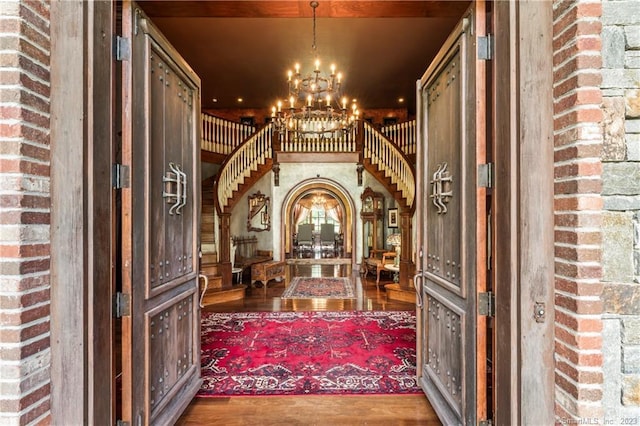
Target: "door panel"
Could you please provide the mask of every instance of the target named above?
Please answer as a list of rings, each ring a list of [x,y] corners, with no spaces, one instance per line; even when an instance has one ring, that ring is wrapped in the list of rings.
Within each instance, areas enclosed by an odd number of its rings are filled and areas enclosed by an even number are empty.
[[[135,424],[170,424],[180,415],[200,386],[200,319],[196,260],[199,241],[199,130],[200,80],[134,3],[124,1],[123,6],[123,37],[130,40],[130,58],[122,62],[123,132],[123,162],[130,169],[130,186],[122,191],[123,249],[123,292],[130,297],[130,314],[123,319],[123,420]]]
[[[461,186],[462,182],[461,165],[463,159],[460,151],[463,140],[461,124],[461,80],[460,76],[461,42],[454,47],[444,62],[435,79],[426,87],[427,109],[431,124],[427,129],[427,170],[431,170],[429,178],[430,186],[429,201],[426,205],[427,213],[431,215],[430,232],[426,235],[427,259],[427,273],[429,277],[464,298],[466,288],[460,286],[461,264],[461,221],[462,217]]]
[[[162,63],[155,54],[149,60],[150,85],[149,92],[149,99],[150,116],[154,117],[149,128],[152,147],[149,157],[150,161],[150,176],[164,176],[165,167],[164,134],[164,80]],[[152,196],[150,207],[150,228],[156,231],[149,234],[150,242],[149,247],[156,248],[150,252],[150,263],[149,267],[150,283],[151,288],[163,285],[169,278],[165,271],[165,261],[168,256],[165,252],[166,232],[164,228],[165,218],[168,212],[165,207],[170,201],[157,196]],[[171,190],[170,186],[158,178],[151,182],[152,188],[151,194],[161,194],[167,189]]]
[[[149,402],[152,418],[172,400],[167,396],[171,390],[178,389],[191,379],[189,373],[194,367],[194,348],[193,341],[194,333],[193,326],[194,322],[200,320],[193,315],[198,312],[194,307],[193,299],[194,291],[189,291],[154,308],[145,314],[146,345],[149,349],[149,357],[151,361],[149,368]]]
[[[478,165],[486,161],[485,151],[486,133],[483,65],[477,58],[476,36],[484,33],[484,2],[475,2],[450,36],[418,85],[418,126],[420,138],[417,165],[420,199],[418,203],[418,244],[420,256],[419,285],[417,289],[424,303],[421,307],[418,337],[420,347],[419,382],[444,424],[475,424],[486,415],[485,399],[481,394],[486,386],[486,376],[479,371],[486,361],[484,319],[477,314],[477,293],[486,287],[486,207],[486,190],[478,187]]]
[[[448,302],[447,298],[436,295],[433,289],[427,286],[426,309],[429,316],[426,320],[427,326],[427,353],[424,362],[424,372],[429,375],[428,380],[435,385],[440,395],[445,398],[458,417],[462,419],[462,374],[464,354],[463,343],[465,339],[464,326],[465,315],[462,309]]]

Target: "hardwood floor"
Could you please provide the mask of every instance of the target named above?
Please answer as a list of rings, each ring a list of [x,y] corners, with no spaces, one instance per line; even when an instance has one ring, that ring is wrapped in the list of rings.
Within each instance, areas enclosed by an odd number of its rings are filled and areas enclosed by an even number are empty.
[[[295,396],[273,397],[195,398],[177,424],[184,425],[222,425],[226,426],[243,425],[392,425],[441,425],[425,396]]]
[[[442,425],[424,395],[369,395],[363,396],[316,396],[250,397],[244,396],[225,398],[195,398],[178,421],[179,425],[337,425]],[[416,307],[411,303],[387,300],[383,285],[391,282],[391,276],[385,276],[380,284],[381,289],[376,288],[375,277],[370,275],[362,280],[358,274],[352,274],[351,266],[347,264],[311,264],[306,263],[288,265],[286,278],[283,282],[269,281],[266,294],[262,288],[247,289],[247,297],[243,300],[207,306],[204,310],[218,312],[299,311],[342,310],[412,310]],[[356,299],[304,300],[293,301],[279,299],[287,284],[293,276],[352,276],[356,289]],[[245,275],[243,283],[249,285],[249,277]]]

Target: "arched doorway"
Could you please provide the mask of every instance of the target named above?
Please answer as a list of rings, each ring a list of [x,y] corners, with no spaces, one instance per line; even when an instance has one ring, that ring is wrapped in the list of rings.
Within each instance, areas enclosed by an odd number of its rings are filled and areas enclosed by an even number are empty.
[[[340,247],[338,251],[338,257],[350,259],[353,265],[355,261],[355,250],[353,246],[355,239],[355,204],[348,191],[339,184],[332,180],[324,178],[313,178],[301,182],[289,191],[283,202],[281,216],[282,223],[281,230],[281,252],[285,257],[290,258],[294,256],[295,247],[294,242],[294,235],[297,231],[297,226],[303,223],[314,224],[315,234],[319,235],[319,226],[323,223],[332,224],[340,241]],[[320,245],[313,248],[320,256],[327,253]]]

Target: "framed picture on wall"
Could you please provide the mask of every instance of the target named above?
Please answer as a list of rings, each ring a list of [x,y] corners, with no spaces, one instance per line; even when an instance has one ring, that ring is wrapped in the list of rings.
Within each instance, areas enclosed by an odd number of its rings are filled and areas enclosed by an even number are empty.
[[[398,228],[398,221],[399,223],[398,216],[398,208],[388,209],[388,227],[391,228]]]

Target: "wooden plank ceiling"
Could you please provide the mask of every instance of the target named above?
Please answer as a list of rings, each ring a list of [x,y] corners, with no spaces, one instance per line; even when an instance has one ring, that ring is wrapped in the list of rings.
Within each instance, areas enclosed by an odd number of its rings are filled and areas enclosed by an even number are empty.
[[[222,18],[295,18],[312,17],[312,9],[308,1],[193,1],[189,0],[179,1],[152,0],[143,2],[145,11],[152,17],[199,17]],[[326,1],[321,0],[316,11],[317,18],[458,18],[468,6],[468,2],[461,1]]]
[[[268,109],[279,98],[286,96],[285,72],[296,62],[301,63],[303,72],[317,54],[328,68],[329,62],[335,63],[344,76],[344,93],[357,99],[362,110],[377,108],[408,108],[411,113],[415,110],[415,84],[470,3],[465,1],[320,1],[316,11],[317,51],[312,51],[312,9],[309,1],[179,1],[151,0],[140,2],[141,6],[202,79],[202,107],[207,108],[251,108]],[[404,103],[397,103],[400,97],[405,99]],[[242,105],[236,100],[243,97]]]

